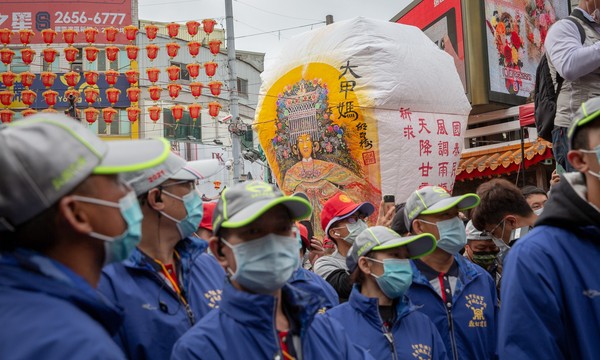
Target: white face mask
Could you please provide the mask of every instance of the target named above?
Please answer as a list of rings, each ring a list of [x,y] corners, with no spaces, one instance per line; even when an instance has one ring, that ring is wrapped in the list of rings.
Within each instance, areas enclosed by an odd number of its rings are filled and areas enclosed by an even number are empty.
[[[533,211],[535,215],[540,216],[542,213],[544,208],[542,207]]]

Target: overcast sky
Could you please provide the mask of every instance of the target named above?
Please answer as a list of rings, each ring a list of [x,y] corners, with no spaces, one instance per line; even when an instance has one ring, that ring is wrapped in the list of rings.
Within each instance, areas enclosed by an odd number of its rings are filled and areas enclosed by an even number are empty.
[[[233,0],[234,26],[236,49],[249,51],[264,52],[277,49],[281,43],[295,35],[324,25],[326,15],[333,15],[335,22],[361,16],[384,20],[390,20],[413,0],[247,0]],[[138,0],[139,6],[139,18],[144,20],[185,22],[189,20],[200,20],[206,18],[215,18],[221,27],[225,27],[225,0]]]

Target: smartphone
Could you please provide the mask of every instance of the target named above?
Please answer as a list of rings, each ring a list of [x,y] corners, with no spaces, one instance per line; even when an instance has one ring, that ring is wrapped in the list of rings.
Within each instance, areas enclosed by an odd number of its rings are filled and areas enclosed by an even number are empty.
[[[383,198],[383,202],[384,202],[383,207],[384,215],[385,213],[386,215],[390,208],[395,208],[395,196],[393,195],[384,195]]]

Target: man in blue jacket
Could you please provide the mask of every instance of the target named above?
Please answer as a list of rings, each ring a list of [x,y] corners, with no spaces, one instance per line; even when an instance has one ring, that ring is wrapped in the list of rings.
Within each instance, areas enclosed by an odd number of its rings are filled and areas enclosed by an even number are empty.
[[[320,299],[286,283],[300,264],[299,245],[293,221],[309,217],[311,210],[308,201],[296,196],[284,196],[269,184],[258,182],[247,182],[228,188],[222,192],[213,217],[213,231],[215,235],[211,238],[210,249],[229,274],[229,280],[224,286],[220,306],[202,319],[175,344],[171,359],[354,359],[371,358],[364,351],[353,346],[340,324],[333,320],[316,314],[322,305]]]
[[[122,321],[121,312],[95,291],[103,263],[121,260],[139,241],[141,230],[141,212],[132,190],[116,175],[122,172],[138,170],[161,163],[169,152],[169,142],[157,140],[124,141],[105,143],[78,122],[62,115],[40,114],[0,127],[0,320],[2,334],[0,338],[0,359],[126,359],[111,337]]]
[[[470,193],[460,196],[452,197],[445,189],[435,186],[426,186],[412,193],[406,202],[405,211],[406,222],[409,226],[412,234],[432,233],[437,240],[437,248],[433,253],[413,261],[414,280],[408,293],[410,300],[433,321],[444,341],[450,359],[490,359],[495,356],[496,346],[498,302],[494,281],[487,271],[465,259],[459,252],[466,244],[466,233],[464,223],[459,217],[459,212],[475,207],[479,202],[479,196]]]
[[[194,236],[203,215],[203,205],[195,186],[196,181],[206,174],[213,160],[201,160],[187,162],[172,152],[164,163],[146,170],[127,174],[123,177],[136,192],[144,217],[142,224],[142,240],[126,261],[109,265],[103,269],[99,290],[113,302],[120,305],[125,311],[124,321],[115,339],[129,359],[168,359],[175,342],[202,317],[218,306],[225,277],[224,271],[214,257],[206,254],[207,242]]]
[[[553,187],[550,197],[532,231],[514,245],[505,262],[503,280],[506,285],[501,288],[503,302],[500,317],[498,351],[501,359],[596,359],[600,351],[600,320],[600,271],[597,265],[600,253],[600,99],[596,97],[582,104],[575,116],[568,133],[570,151],[566,156],[577,172],[563,174],[559,183]]]

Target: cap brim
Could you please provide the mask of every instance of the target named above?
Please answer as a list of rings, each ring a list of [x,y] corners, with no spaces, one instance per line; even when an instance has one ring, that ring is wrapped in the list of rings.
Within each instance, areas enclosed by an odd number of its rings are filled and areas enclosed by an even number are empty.
[[[194,180],[207,178],[213,175],[219,171],[219,164],[218,160],[214,159],[207,160],[188,161],[186,165],[174,175],[170,179],[177,180]]]
[[[146,139],[140,140],[107,141],[108,149],[107,153],[98,166],[94,168],[93,174],[102,175],[108,175],[126,172],[139,171],[159,165],[166,160],[170,152],[170,143],[165,139]]]
[[[278,205],[282,205],[287,208],[291,216],[291,220],[296,221],[304,219],[310,216],[312,208],[309,202],[301,198],[293,196],[283,196],[278,198],[260,201],[254,203],[236,214],[227,220],[221,223],[220,228],[238,228],[250,224],[269,210]]]
[[[330,226],[334,223],[342,220],[351,216],[357,212],[360,211],[366,215],[366,216],[370,216],[375,210],[374,205],[368,202],[364,202],[359,204],[355,208],[351,205],[341,210],[342,215],[339,215],[330,220],[325,230],[325,234],[328,234]]]
[[[451,197],[442,200],[433,205],[420,213],[424,215],[441,213],[450,209],[454,207],[457,207],[459,211],[467,210],[473,208],[479,204],[480,200],[479,196],[473,193],[469,193],[461,196]]]
[[[406,246],[409,252],[409,259],[416,259],[427,255],[433,252],[436,247],[436,239],[431,233],[423,233],[417,235],[406,237],[400,237],[395,240],[388,241],[384,244],[373,247],[371,251],[386,250],[402,246]]]

